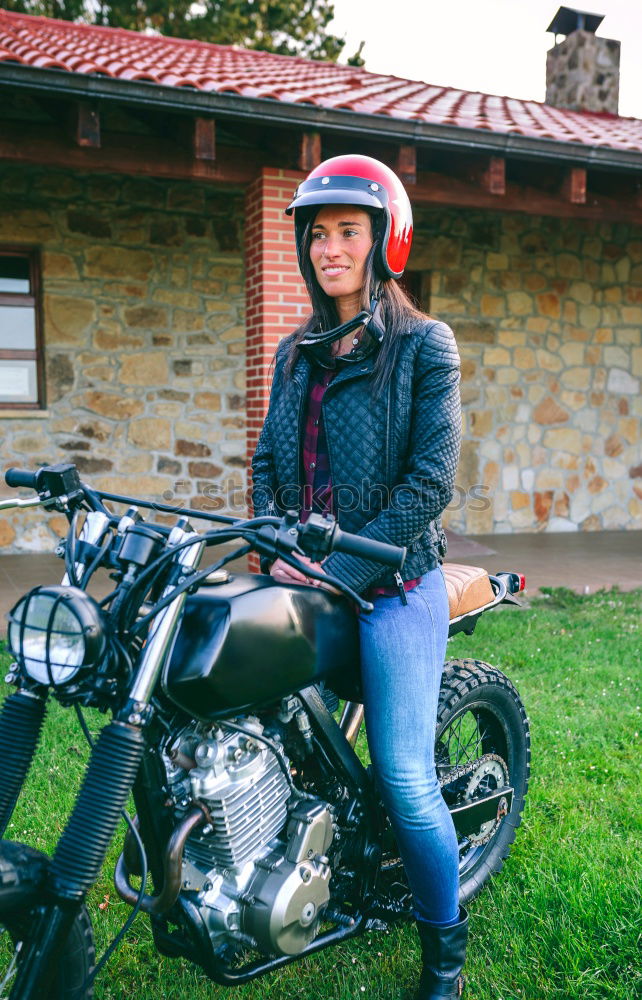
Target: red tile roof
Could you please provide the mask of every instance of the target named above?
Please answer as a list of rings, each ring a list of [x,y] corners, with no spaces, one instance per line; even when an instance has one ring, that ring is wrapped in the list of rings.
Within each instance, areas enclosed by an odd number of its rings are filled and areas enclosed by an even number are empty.
[[[64,70],[77,74],[98,74],[126,81],[147,81],[160,85],[270,99],[291,104],[306,104],[326,109],[352,111],[438,125],[445,125],[623,150],[642,151],[642,120],[606,114],[561,110],[538,102],[476,93],[368,72],[362,69],[189,40],[147,35],[125,30],[84,25],[0,11],[0,62],[18,63],[30,67]]]

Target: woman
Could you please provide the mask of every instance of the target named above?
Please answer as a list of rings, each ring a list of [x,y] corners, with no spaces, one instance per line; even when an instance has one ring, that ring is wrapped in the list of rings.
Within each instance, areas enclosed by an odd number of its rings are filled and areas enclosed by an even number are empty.
[[[434,761],[436,711],[448,630],[448,601],[440,563],[447,547],[439,516],[452,497],[460,443],[459,357],[451,329],[414,309],[396,282],[406,265],[412,236],[410,200],[397,176],[381,162],[365,156],[338,156],[319,165],[299,187],[287,212],[294,215],[298,260],[313,305],[312,317],[278,346],[269,408],[253,460],[253,501],[256,515],[299,507],[304,521],[311,511],[331,512],[344,530],[409,548],[402,575],[359,557],[332,552],[320,567],[375,603],[373,613],[360,616],[361,667],[368,741],[379,788],[389,813],[412,890],[424,964],[416,1000],[433,1000],[461,995],[468,920],[458,901],[458,847],[452,820],[438,788]],[[261,568],[282,583],[316,584],[278,558],[272,565],[263,559]]]

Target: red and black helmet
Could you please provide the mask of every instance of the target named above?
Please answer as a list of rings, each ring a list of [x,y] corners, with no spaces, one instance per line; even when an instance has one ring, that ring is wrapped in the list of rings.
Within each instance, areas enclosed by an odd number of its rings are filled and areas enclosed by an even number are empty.
[[[374,264],[378,276],[383,279],[401,277],[410,252],[413,230],[411,205],[405,189],[396,174],[384,163],[365,155],[352,154],[333,157],[315,167],[296,190],[293,200],[286,210],[286,214],[294,214],[296,244],[300,262],[304,229],[312,213],[303,210],[329,204],[343,204],[358,205],[383,217],[383,224],[379,232],[380,241]]]

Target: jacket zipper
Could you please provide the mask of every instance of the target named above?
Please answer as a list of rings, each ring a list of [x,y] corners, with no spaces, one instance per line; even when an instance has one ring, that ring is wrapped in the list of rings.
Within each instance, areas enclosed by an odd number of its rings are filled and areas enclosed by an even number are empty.
[[[331,513],[339,523],[338,520],[334,512],[335,507],[333,494],[334,484],[334,480],[330,440],[327,429],[324,407],[327,391],[330,387],[330,384],[326,389],[321,400],[321,411],[326,441],[328,456],[329,475],[331,486],[330,495]]]
[[[392,386],[390,381],[388,387],[386,427],[386,488],[390,489],[391,476],[390,475],[390,437],[391,417],[392,395]],[[394,579],[403,605],[407,605],[408,603],[406,592],[400,572],[396,571],[394,575]]]
[[[304,421],[303,420],[304,411],[303,400],[303,393],[299,383],[295,382],[298,395],[298,435],[297,458],[297,482],[300,488],[303,489],[305,476],[302,466],[303,461],[302,457]]]
[[[390,488],[390,434],[391,412],[392,389],[391,382],[388,382],[388,389],[387,410],[386,423],[386,488]]]
[[[389,382],[388,389],[386,423],[386,458],[385,462],[386,470],[386,486],[388,487],[390,480],[390,420],[392,397],[392,390]],[[326,440],[328,451],[328,461],[331,483],[334,484],[334,479],[332,469],[332,463],[330,439],[327,430],[327,425],[325,419],[325,406],[328,390],[325,391],[321,403],[321,407],[324,423],[326,430]],[[395,571],[394,579],[398,589],[400,598],[405,607],[408,603],[407,596],[402,577],[399,571]],[[332,382],[328,388],[332,387]]]
[[[351,373],[348,377],[341,380],[341,382],[337,383],[335,378],[326,388],[321,401],[321,409],[326,440],[328,452],[328,461],[330,477],[330,482],[334,487],[334,479],[332,467],[332,461],[330,439],[327,429],[327,425],[325,411],[325,406],[328,392],[332,389],[334,385],[339,384],[349,381],[353,377],[355,377],[364,372],[356,372],[353,374]],[[334,508],[333,498],[331,493],[332,508]],[[337,522],[338,524],[338,517],[336,517]]]
[[[394,577],[399,593],[403,606],[408,604],[406,592],[400,572],[396,570]]]

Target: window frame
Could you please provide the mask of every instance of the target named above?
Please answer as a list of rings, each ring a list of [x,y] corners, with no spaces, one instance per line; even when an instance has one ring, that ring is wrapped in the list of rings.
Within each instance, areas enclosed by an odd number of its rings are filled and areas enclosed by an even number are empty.
[[[34,309],[35,330],[35,349],[24,350],[0,348],[0,362],[8,360],[36,360],[36,375],[37,401],[23,402],[0,401],[0,410],[25,411],[37,411],[46,409],[45,388],[45,363],[42,312],[41,279],[41,261],[39,247],[0,243],[0,259],[4,257],[19,257],[28,259],[31,293],[5,292],[0,291],[0,305],[6,305],[22,307],[30,307]]]

